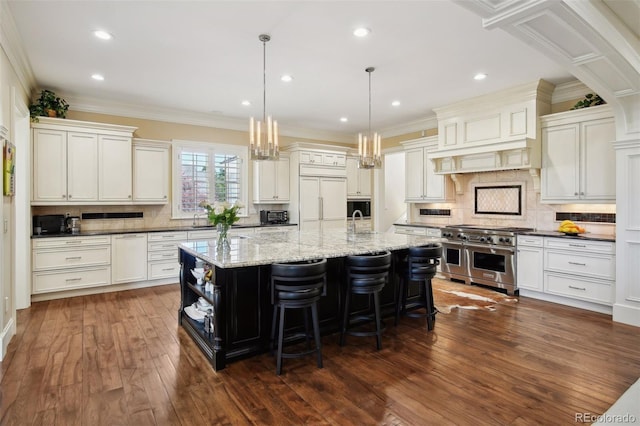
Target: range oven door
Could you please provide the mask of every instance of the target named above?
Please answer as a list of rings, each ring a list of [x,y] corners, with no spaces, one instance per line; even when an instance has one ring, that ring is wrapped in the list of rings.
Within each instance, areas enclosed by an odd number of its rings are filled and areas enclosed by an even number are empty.
[[[506,289],[508,292],[513,293],[516,287],[515,278],[515,266],[514,257],[515,249],[512,247],[498,247],[474,245],[467,245],[466,247],[469,264],[469,270],[471,278],[471,282],[484,285]]]
[[[464,281],[465,283],[469,283],[469,272],[467,266],[468,264],[466,254],[464,247],[461,243],[451,242],[442,242],[443,250],[441,265],[441,274],[447,278],[451,279],[451,278]]]

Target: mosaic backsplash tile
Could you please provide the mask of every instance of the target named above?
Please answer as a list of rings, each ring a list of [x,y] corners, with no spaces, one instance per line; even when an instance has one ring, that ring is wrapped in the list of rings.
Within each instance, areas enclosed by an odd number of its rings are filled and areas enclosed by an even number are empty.
[[[521,185],[502,185],[500,186],[490,186],[485,187],[475,186],[475,214],[481,214],[522,215],[522,189]]]
[[[451,216],[451,210],[449,209],[419,209],[419,215],[436,216]]]
[[[580,222],[612,223],[616,223],[616,213],[591,213],[569,212],[556,212],[556,221],[570,220]]]

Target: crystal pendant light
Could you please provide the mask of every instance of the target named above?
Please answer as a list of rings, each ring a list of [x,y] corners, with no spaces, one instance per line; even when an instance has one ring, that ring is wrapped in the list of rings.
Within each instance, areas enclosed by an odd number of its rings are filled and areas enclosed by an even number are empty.
[[[371,73],[376,69],[373,67],[369,67],[365,69],[369,76],[369,120],[368,135],[359,134],[358,139],[358,167],[363,169],[380,168],[382,164],[381,157],[381,135],[375,132],[371,133]]]
[[[270,36],[265,34],[260,34],[259,39],[263,44],[263,115],[262,122],[251,117],[250,120],[250,158],[253,160],[278,160],[279,156],[278,131],[278,126],[276,121],[270,116],[266,116],[266,42],[270,41]]]

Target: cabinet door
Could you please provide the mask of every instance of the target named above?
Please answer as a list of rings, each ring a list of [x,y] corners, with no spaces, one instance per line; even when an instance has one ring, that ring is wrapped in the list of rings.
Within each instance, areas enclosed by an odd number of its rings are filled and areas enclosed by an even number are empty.
[[[355,197],[359,196],[359,170],[357,165],[358,161],[356,158],[347,158],[346,163],[347,187],[347,193],[348,197]]]
[[[132,143],[131,138],[114,136],[99,135],[98,139],[99,143],[99,201],[132,201]]]
[[[339,166],[344,167],[346,163],[346,156],[341,154],[324,154],[323,157],[323,164],[329,166]]]
[[[406,201],[422,201],[424,193],[423,189],[424,185],[424,148],[416,148],[414,149],[410,149],[405,152],[405,162],[406,182],[405,197]]]
[[[300,161],[301,163],[322,165],[323,163],[323,155],[320,153],[313,152],[309,151],[305,151],[300,153]]]
[[[76,132],[69,132],[67,136],[67,171],[68,201],[73,202],[98,201],[98,137],[96,134]]]
[[[300,230],[315,229],[321,219],[320,212],[320,179],[316,177],[300,177]]]
[[[543,291],[543,249],[541,248],[523,246],[519,246],[517,250],[517,264],[516,268],[517,274],[517,284],[518,288],[529,289],[539,291]]]
[[[112,236],[112,257],[111,261],[112,273],[112,283],[126,283],[130,282],[143,281],[147,279],[147,233],[142,234],[125,234]]]
[[[428,152],[436,149],[435,145],[432,149],[423,149],[424,180],[425,180],[424,186],[425,190],[425,201],[439,202],[447,200],[448,196],[446,189],[446,181],[447,177],[444,175],[439,175],[435,173],[436,170],[434,162],[428,159]]]
[[[264,202],[273,203],[276,198],[276,177],[277,169],[275,161],[261,160],[263,161],[254,161],[253,177],[254,185],[254,191],[253,198],[256,203]]]
[[[338,221],[342,220],[344,226],[345,221],[347,214],[347,206],[346,183],[346,179],[342,178],[322,178],[320,185],[320,196],[322,200],[322,215],[321,219],[327,221]]]
[[[52,201],[59,202],[67,200],[67,133],[63,131],[40,129],[33,129],[33,201],[43,201],[48,202]]]
[[[133,149],[133,198],[134,202],[152,203],[163,204],[168,202],[169,182],[169,147],[156,146],[136,145]]]
[[[290,199],[290,163],[289,158],[285,157],[281,157],[276,164],[276,199],[280,202],[288,202]]]
[[[542,148],[543,154],[541,200],[553,202],[577,200],[579,196],[579,127],[576,123],[567,125],[557,126],[542,129]]]
[[[606,201],[615,201],[615,152],[612,144],[615,139],[615,127],[614,120],[609,118],[582,123],[581,129],[582,147],[582,164],[581,177],[582,184],[580,192],[580,197],[587,200]]]

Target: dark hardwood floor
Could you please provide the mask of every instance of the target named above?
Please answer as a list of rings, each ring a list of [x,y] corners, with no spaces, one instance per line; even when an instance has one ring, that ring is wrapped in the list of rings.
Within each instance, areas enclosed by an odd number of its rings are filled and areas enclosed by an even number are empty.
[[[397,328],[388,319],[381,352],[375,350],[374,338],[348,337],[346,346],[339,348],[337,335],[323,337],[324,369],[317,369],[313,357],[284,361],[282,376],[275,376],[275,360],[267,354],[230,364],[226,369],[216,373],[177,323],[179,285],[166,286],[35,303],[18,314],[18,330],[0,367],[0,425],[142,425],[277,424],[352,425],[375,424],[408,425],[486,425],[574,424],[575,413],[603,413],[640,375],[640,329],[612,322],[609,316],[524,298],[515,304],[499,305],[496,311],[453,310],[451,314],[438,314],[434,332],[427,333],[424,319],[403,318]]]

